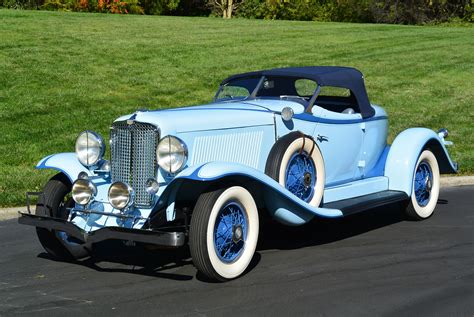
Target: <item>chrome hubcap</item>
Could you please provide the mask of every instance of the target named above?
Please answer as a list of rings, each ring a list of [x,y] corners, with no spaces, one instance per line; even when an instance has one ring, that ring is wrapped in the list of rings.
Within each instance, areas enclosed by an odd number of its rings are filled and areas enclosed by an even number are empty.
[[[239,224],[238,226],[234,226],[233,231],[233,235],[232,239],[235,244],[236,244],[242,240],[243,232],[243,230],[241,226]]]
[[[429,192],[431,192],[432,186],[432,182],[430,178],[428,176],[425,181],[426,190]]]
[[[306,172],[304,175],[304,177],[303,181],[306,188],[310,186],[311,184],[311,182],[312,178],[310,173]]]

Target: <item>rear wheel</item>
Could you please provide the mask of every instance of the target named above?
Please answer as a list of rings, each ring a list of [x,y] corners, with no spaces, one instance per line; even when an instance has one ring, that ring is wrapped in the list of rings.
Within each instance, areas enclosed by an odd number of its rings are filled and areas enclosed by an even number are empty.
[[[73,206],[74,202],[70,196],[71,184],[69,180],[65,175],[60,173],[56,175],[47,182],[43,189],[43,194],[40,198],[36,206],[36,215],[52,217],[67,220],[69,215],[68,208]],[[67,260],[83,258],[88,255],[87,249],[79,241],[75,241],[68,236],[65,232],[53,230],[49,230],[44,228],[36,228],[38,239],[46,251],[51,255],[58,258]]]
[[[428,150],[424,150],[420,155],[417,162],[413,179],[413,184],[412,193],[408,207],[406,209],[406,214],[410,219],[417,220],[422,220],[430,217],[433,213],[436,206],[439,195],[440,185],[440,176],[438,164],[436,158],[432,152]]]
[[[224,281],[235,278],[241,275],[249,265],[254,254],[258,238],[259,228],[259,220],[257,207],[250,193],[242,187],[239,185],[202,194],[199,198],[192,215],[190,230],[190,249],[193,261],[198,270],[212,280]]]

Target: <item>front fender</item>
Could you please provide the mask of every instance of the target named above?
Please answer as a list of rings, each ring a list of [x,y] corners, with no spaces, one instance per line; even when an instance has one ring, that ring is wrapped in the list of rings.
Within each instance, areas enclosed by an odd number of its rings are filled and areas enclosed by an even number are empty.
[[[84,172],[91,176],[92,176],[92,173],[78,161],[75,153],[71,152],[72,153],[60,153],[51,155],[46,157],[39,161],[35,168],[40,169],[52,169],[57,170],[65,174],[69,179],[71,183],[76,180],[80,172]]]
[[[191,182],[204,182],[210,185],[224,182],[246,184],[252,183],[253,186],[244,186],[254,195],[258,195],[263,198],[264,206],[277,220],[289,225],[301,225],[309,221],[315,216],[327,217],[331,218],[343,216],[342,212],[336,209],[320,208],[313,207],[295,196],[277,182],[262,172],[241,164],[224,162],[213,162],[189,168],[181,172],[168,186],[166,190],[169,193],[168,198],[180,197],[179,188],[183,188],[186,183]]]
[[[418,158],[422,151],[429,148],[436,157],[440,168],[440,173],[444,174],[457,173],[457,165],[452,161],[442,140],[434,131],[424,128],[411,128],[402,132],[396,137],[391,146],[386,161],[384,174],[389,178],[389,189],[392,190],[404,191],[409,196],[411,196],[413,179]]]

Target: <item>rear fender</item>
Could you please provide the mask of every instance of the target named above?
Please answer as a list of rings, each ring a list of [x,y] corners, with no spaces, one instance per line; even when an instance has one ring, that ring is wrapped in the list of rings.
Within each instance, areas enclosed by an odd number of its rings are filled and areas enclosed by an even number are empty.
[[[396,137],[391,146],[385,164],[384,175],[389,178],[389,189],[392,190],[404,191],[409,196],[411,196],[412,190],[412,185],[416,164],[419,156],[423,150],[430,149],[436,157],[438,162],[441,174],[451,174],[457,172],[457,164],[452,161],[444,144],[443,139],[439,137],[437,133],[429,129],[423,128],[411,128],[402,132]]]
[[[78,161],[75,153],[71,152],[72,153],[60,153],[51,155],[46,157],[39,161],[35,168],[40,169],[52,169],[57,170],[65,174],[69,179],[72,183],[77,179],[80,172],[84,172],[88,174],[86,175],[92,176],[92,173]]]

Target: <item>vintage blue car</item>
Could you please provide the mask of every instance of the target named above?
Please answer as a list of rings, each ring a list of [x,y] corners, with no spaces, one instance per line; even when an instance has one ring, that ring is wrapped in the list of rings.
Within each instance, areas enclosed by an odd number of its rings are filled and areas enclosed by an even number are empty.
[[[39,162],[36,168],[59,170],[58,174],[45,184],[42,193],[27,193],[28,207],[31,195],[38,195],[35,212],[20,213],[19,223],[36,226],[38,238],[48,253],[59,258],[77,259],[89,256],[91,248],[97,242],[114,239],[178,248],[188,243],[193,261],[198,270],[211,279],[222,281],[238,277],[245,271],[254,255],[259,235],[259,213],[268,212],[274,219],[291,226],[303,225],[315,217],[342,217],[368,209],[394,203],[402,203],[409,218],[420,220],[430,217],[436,207],[440,186],[440,173],[456,173],[458,167],[450,158],[446,149],[447,130],[434,131],[424,128],[411,128],[400,133],[391,145],[387,144],[388,122],[386,112],[380,107],[369,103],[362,73],[352,67],[314,67],[280,68],[233,75],[222,82],[212,103],[206,105],[155,111],[140,111],[115,119],[110,130],[110,160],[105,159],[106,143],[99,134],[86,130],[77,137],[75,152],[50,155]]]

